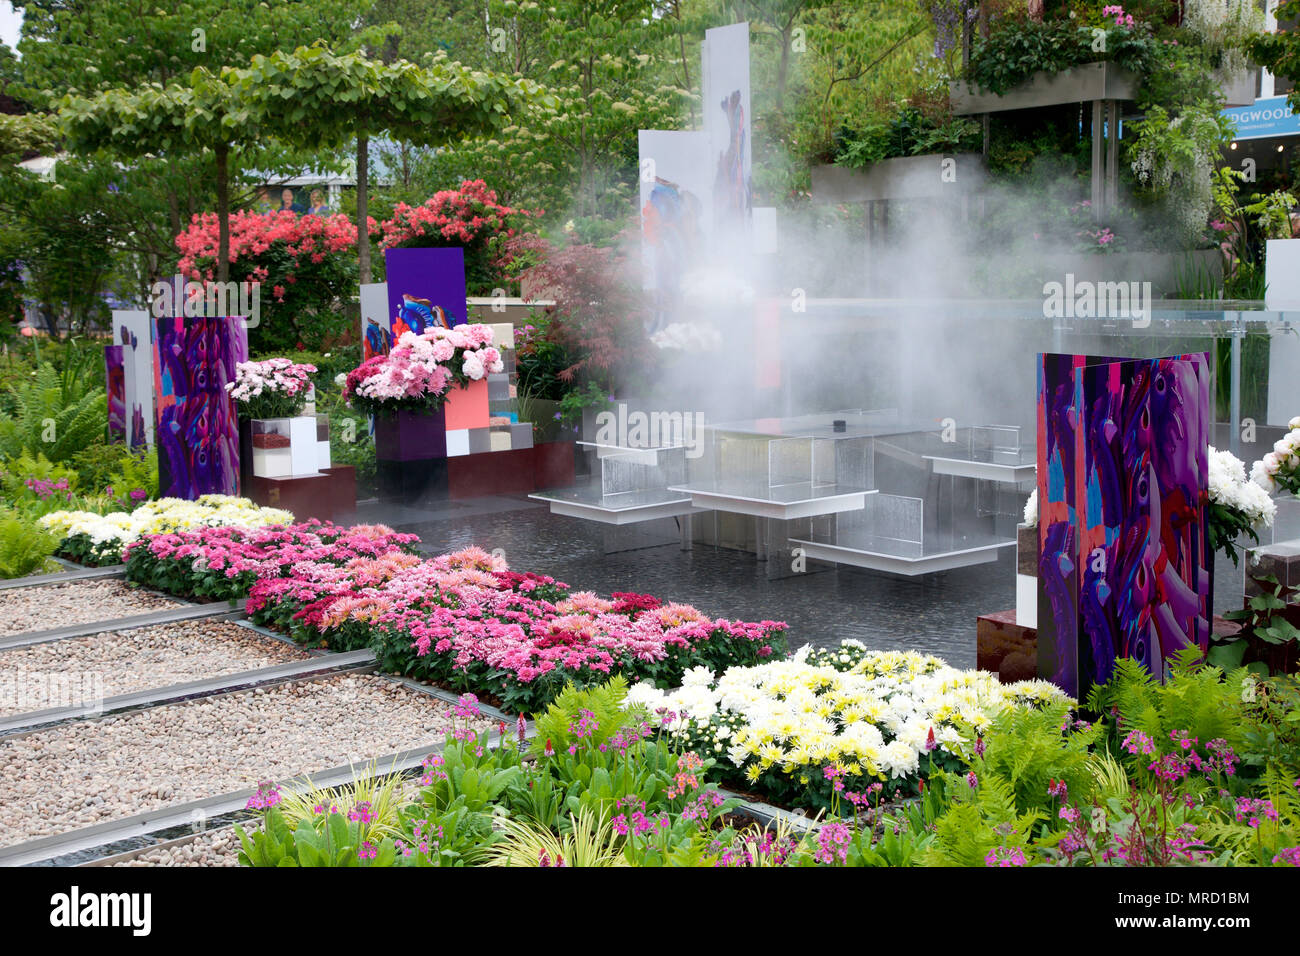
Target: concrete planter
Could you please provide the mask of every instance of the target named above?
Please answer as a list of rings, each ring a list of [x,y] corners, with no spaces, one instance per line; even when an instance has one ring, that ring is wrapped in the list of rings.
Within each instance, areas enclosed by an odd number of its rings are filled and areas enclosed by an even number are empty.
[[[1025,82],[1001,95],[981,90],[964,81],[950,83],[950,98],[954,114],[963,115],[1045,107],[1100,100],[1134,100],[1140,83],[1140,76],[1109,61],[1081,65],[1056,73],[1040,71]]]
[[[1225,106],[1229,108],[1254,105],[1256,98],[1257,70],[1253,69],[1245,69],[1235,73],[1218,75],[1226,101]]]
[[[1177,253],[1139,252],[1113,255],[1066,255],[1046,256],[1035,260],[1043,281],[1063,282],[1066,274],[1072,274],[1076,282],[1150,282],[1153,298],[1173,296],[1177,291],[1179,274],[1193,269],[1208,273],[1216,281],[1222,280],[1222,256],[1218,249],[1203,249]]]
[[[812,171],[812,194],[815,202],[844,203],[958,196],[971,194],[984,185],[988,169],[979,153],[950,153],[891,158],[860,169],[831,165],[814,167]]]

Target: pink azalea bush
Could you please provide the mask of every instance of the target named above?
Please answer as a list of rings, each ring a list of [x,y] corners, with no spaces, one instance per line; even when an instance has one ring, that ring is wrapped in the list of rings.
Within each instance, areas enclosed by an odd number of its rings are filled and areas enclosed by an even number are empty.
[[[409,331],[402,334],[389,354],[374,356],[346,376],[343,394],[349,405],[366,414],[388,415],[401,410],[435,410],[444,404],[452,386],[480,380],[488,374],[502,372],[504,365],[499,350],[493,346],[493,329],[485,324],[467,324],[448,329],[433,327],[418,335]]]

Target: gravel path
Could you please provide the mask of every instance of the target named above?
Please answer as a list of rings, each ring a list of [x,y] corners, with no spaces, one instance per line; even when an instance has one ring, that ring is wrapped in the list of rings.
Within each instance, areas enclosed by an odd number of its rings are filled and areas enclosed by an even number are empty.
[[[114,863],[113,867],[237,867],[240,842],[232,826],[201,833],[186,843],[146,851],[133,859]],[[246,833],[253,827],[251,823],[245,826]]]
[[[352,675],[272,687],[90,720],[50,729],[0,743],[0,847],[158,808],[254,786],[261,780],[283,780],[300,773],[324,769],[438,741],[448,726],[446,704],[374,675]]]
[[[96,634],[0,651],[0,717],[58,706],[88,706],[107,697],[210,677],[221,676],[310,657],[303,651],[225,620],[197,620]]]
[[[92,580],[53,585],[44,585],[0,591],[0,636],[114,619],[177,606],[178,602],[132,588],[120,579]]]
[[[192,866],[215,867],[237,867],[241,845],[232,825],[200,833],[183,844],[145,851],[132,859],[111,864],[115,867],[175,867]],[[419,800],[420,788],[415,778],[407,777],[399,785],[397,803],[403,806]],[[258,819],[250,819],[240,823],[245,832],[250,834],[261,827]]]

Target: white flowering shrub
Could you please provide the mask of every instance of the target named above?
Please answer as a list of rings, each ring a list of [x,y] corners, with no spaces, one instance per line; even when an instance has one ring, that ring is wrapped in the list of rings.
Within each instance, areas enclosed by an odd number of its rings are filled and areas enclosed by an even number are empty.
[[[1244,464],[1229,452],[1216,450],[1212,445],[1208,450],[1208,494],[1207,521],[1210,547],[1215,551],[1224,550],[1236,565],[1239,557],[1234,541],[1243,535],[1258,543],[1257,529],[1271,526],[1276,513],[1276,506],[1269,493],[1259,483],[1247,479]]]
[[[1194,34],[1217,61],[1220,76],[1226,78],[1249,67],[1247,48],[1252,37],[1264,30],[1264,16],[1256,0],[1185,0],[1182,24]]]
[[[664,692],[642,682],[629,689],[627,705],[642,705],[659,717],[675,742],[702,755],[718,759],[726,780],[759,791],[779,802],[828,806],[833,787],[861,792],[874,783],[882,783],[886,796],[915,790],[919,779],[934,769],[957,769],[979,734],[1003,709],[1069,700],[1056,686],[1039,680],[1002,685],[992,673],[954,669],[938,658],[913,652],[869,651],[858,641],[845,641],[832,651],[802,648],[789,659],[748,667],[732,667],[718,677],[699,667],[688,672],[679,691]]]
[[[1030,528],[1035,528],[1038,524],[1038,494],[1036,486],[1029,496],[1024,507],[1023,518],[1023,523]]]
[[[293,524],[293,513],[280,509],[260,507],[249,499],[209,493],[193,501],[174,498],[163,498],[149,502],[130,512],[115,512],[103,515],[84,511],[56,511],[39,518],[39,525],[62,539],[58,551],[74,560],[95,565],[120,562],[125,547],[143,535],[166,533],[203,527],[236,526],[248,528]]]
[[[1173,116],[1162,106],[1150,105],[1144,118],[1130,125],[1137,138],[1132,147],[1132,169],[1139,182],[1161,201],[1183,239],[1191,244],[1199,239],[1204,231],[1213,203],[1213,170],[1219,159],[1221,147],[1230,135],[1232,126],[1220,115],[1216,102],[1185,105],[1177,116]]]

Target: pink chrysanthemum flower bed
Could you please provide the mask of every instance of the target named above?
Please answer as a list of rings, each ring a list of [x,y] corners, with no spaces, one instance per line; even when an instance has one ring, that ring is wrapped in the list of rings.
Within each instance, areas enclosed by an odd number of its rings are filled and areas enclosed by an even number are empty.
[[[400,554],[346,563],[298,562],[287,577],[259,580],[251,589],[247,608],[254,621],[286,631],[301,641],[321,641],[337,651],[371,646],[385,670],[492,697],[508,711],[538,711],[554,698],[568,681],[581,685],[601,683],[613,673],[674,687],[687,669],[701,664],[715,669],[757,663],[784,648],[784,624],[770,621],[751,623],[710,618],[688,605],[664,604],[647,595],[616,594],[608,601],[586,592],[570,593],[568,586],[544,575],[512,573],[503,561],[475,547],[421,562]]]
[[[247,610],[253,621],[289,634],[299,641],[344,650],[372,647],[383,669],[491,698],[510,712],[535,712],[554,699],[569,681],[581,686],[602,683],[615,673],[663,687],[678,686],[686,669],[703,665],[717,672],[731,666],[755,664],[785,650],[785,624],[772,621],[748,622],[713,619],[689,605],[662,602],[650,595],[617,592],[608,599],[577,591],[547,576],[511,571],[503,560],[475,547],[425,560],[412,553],[419,539],[382,526],[340,527],[312,522],[292,526],[257,529],[215,528],[148,537],[131,546],[126,556],[128,579],[169,592],[221,599],[248,595]]]
[[[251,529],[233,526],[209,527],[173,533],[143,536],[126,549],[127,580],[174,594],[219,600],[245,597],[257,579],[292,579],[293,568],[300,563],[319,563],[337,567],[358,560],[410,555],[420,540],[416,535],[399,533],[383,525],[362,525],[343,527],[314,520],[302,523]]]

